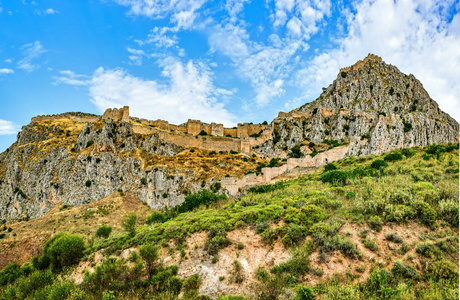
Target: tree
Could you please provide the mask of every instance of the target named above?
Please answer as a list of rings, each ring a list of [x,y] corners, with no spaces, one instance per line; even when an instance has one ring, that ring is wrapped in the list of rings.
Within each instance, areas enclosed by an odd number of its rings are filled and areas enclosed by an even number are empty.
[[[148,244],[140,247],[139,252],[140,256],[142,257],[146,264],[146,268],[149,275],[149,278],[151,278],[156,268],[158,257],[159,259],[159,255],[158,253],[159,247],[154,245],[155,244]]]
[[[123,228],[131,235],[134,235],[135,233],[136,224],[137,220],[137,215],[134,213],[130,213],[126,215],[125,218],[122,223]]]
[[[99,227],[96,233],[96,236],[101,237],[108,238],[112,230],[112,227],[107,225],[103,225]]]

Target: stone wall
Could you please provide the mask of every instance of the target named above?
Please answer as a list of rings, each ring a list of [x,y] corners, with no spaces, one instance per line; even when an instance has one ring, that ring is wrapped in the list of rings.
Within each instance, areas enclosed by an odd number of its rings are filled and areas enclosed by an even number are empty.
[[[105,111],[102,117],[102,119],[106,119],[110,118],[114,121],[120,121],[129,122],[129,106],[124,106],[123,108],[119,109],[115,108],[111,109],[110,108]]]
[[[263,168],[261,174],[249,174],[240,179],[236,178],[223,178],[221,181],[222,187],[228,190],[230,194],[234,196],[238,194],[242,189],[257,185],[264,184],[281,175],[298,167],[318,167],[337,160],[345,158],[349,150],[349,145],[339,147],[320,153],[313,157],[309,156],[301,158],[292,158],[288,159],[286,164],[279,167],[267,168]]]
[[[42,115],[31,118],[31,122],[43,121],[48,120],[52,120],[67,119],[71,120],[75,122],[80,122],[84,123],[93,122],[100,120],[100,116],[96,116],[90,117],[92,116],[85,117],[81,117],[68,114],[59,114],[57,115]]]

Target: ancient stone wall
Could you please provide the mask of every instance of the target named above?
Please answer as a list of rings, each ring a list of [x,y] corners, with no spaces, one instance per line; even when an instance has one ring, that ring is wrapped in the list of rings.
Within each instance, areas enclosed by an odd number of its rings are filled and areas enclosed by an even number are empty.
[[[223,132],[224,136],[238,137],[237,136],[237,129],[233,128],[224,128],[224,134]]]
[[[245,188],[256,185],[264,184],[281,175],[298,167],[318,167],[337,160],[345,158],[349,150],[349,146],[348,145],[339,147],[317,154],[315,157],[308,156],[301,158],[290,158],[285,165],[279,167],[269,168],[263,168],[261,174],[249,174],[240,179],[236,178],[224,178],[221,180],[222,186],[228,190],[231,195],[237,195],[239,191]]]
[[[31,118],[31,122],[43,121],[47,120],[51,120],[68,119],[76,122],[80,122],[84,123],[93,122],[99,121],[101,117],[99,116],[89,117],[91,116],[85,117],[81,117],[68,114],[60,114],[56,115],[42,115]]]
[[[120,121],[129,122],[129,106],[124,106],[124,107],[120,109],[114,108],[112,109],[110,108],[105,111],[102,117],[102,119],[106,119],[110,118],[114,121]]]
[[[201,128],[201,122],[198,120],[193,120],[189,119],[187,122],[187,133],[193,135],[198,135],[202,129]]]
[[[364,60],[360,60],[353,65],[348,67],[342,68],[341,67],[340,72],[347,72],[351,70],[357,70],[363,67],[369,60],[382,61],[382,58],[376,55],[369,53],[368,55]]]
[[[223,124],[221,124],[211,123],[210,128],[210,135],[215,136],[224,136],[224,131]]]
[[[238,123],[237,126],[237,137],[245,136],[249,136],[248,131],[249,133],[249,127],[248,123]]]

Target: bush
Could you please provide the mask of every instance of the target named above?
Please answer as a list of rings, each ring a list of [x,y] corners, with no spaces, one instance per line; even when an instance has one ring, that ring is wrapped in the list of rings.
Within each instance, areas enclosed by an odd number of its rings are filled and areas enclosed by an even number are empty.
[[[145,185],[147,182],[146,178],[144,177],[140,179],[141,184]]]
[[[155,211],[147,218],[146,223],[150,225],[150,224],[157,223],[162,223],[166,222],[169,218],[167,214],[160,211]]]
[[[368,226],[372,229],[378,232],[380,232],[382,229],[383,224],[382,219],[378,216],[373,216],[369,218],[368,222]]]
[[[347,76],[347,72],[343,71],[341,73],[341,77],[344,78],[348,77]]]
[[[112,232],[112,227],[107,225],[103,225],[99,227],[96,233],[96,236],[101,237],[107,238],[109,237],[111,232]]]
[[[295,295],[294,300],[312,300],[316,299],[316,297],[313,293],[313,288],[309,287],[301,286],[296,286],[296,288],[295,288],[297,292],[296,297]]]
[[[421,220],[423,224],[430,226],[434,225],[436,221],[436,213],[434,209],[427,203],[422,201],[417,201],[414,205],[417,211],[419,219]]]
[[[333,184],[334,185],[345,185],[349,176],[348,172],[337,170],[334,170],[326,172],[321,176],[321,181],[324,183],[328,182]]]
[[[205,205],[207,206],[217,201],[226,199],[226,195],[218,195],[208,190],[201,190],[196,193],[194,193],[190,194],[185,197],[185,201],[179,206],[175,206],[177,207],[175,209],[182,213],[184,212],[191,211],[195,208],[200,206],[201,205]]]
[[[432,243],[423,243],[418,245],[417,244],[416,251],[417,253],[423,256],[427,257],[431,257],[435,252],[435,251],[434,247]]]
[[[295,158],[299,158],[303,156],[304,155],[301,151],[300,145],[298,144],[296,145],[292,148],[291,147],[291,151],[290,156]]]
[[[131,235],[134,235],[135,233],[136,224],[137,220],[137,215],[134,213],[130,213],[126,215],[122,223],[122,225],[126,232],[127,232]]]
[[[383,160],[376,160],[372,162],[371,167],[378,170],[379,169],[383,168],[388,166],[388,163]]]
[[[148,244],[140,247],[139,252],[140,256],[142,257],[146,264],[146,268],[150,278],[151,276],[152,278],[153,273],[155,270],[157,262],[155,262],[159,259],[159,255],[158,253],[159,247],[154,245],[155,244]]]
[[[199,133],[200,136],[206,136],[207,134],[207,132],[203,130],[202,129]]]
[[[86,187],[91,187],[92,181],[91,180],[87,180],[85,183]]]
[[[93,145],[94,141],[93,140],[89,140],[86,145],[86,148],[91,147],[89,146]]]
[[[198,290],[202,282],[202,281],[198,274],[194,274],[186,279],[183,286],[186,291]]]
[[[396,261],[391,271],[392,276],[396,278],[413,278],[416,276],[416,272],[413,266],[411,265],[404,265],[402,262]]]
[[[329,163],[325,165],[325,171],[329,171],[336,170],[337,168],[333,163]]]
[[[401,154],[402,153],[395,152],[391,153],[390,153],[386,155],[385,154],[384,161],[388,162],[399,161],[397,160],[402,160],[403,158]]]
[[[84,239],[80,236],[67,233],[59,233],[48,240],[45,244],[42,256],[39,260],[35,258],[34,266],[38,267],[38,269],[44,269],[50,265],[54,269],[59,270],[65,267],[71,266],[79,262],[83,255],[85,248]]]
[[[445,260],[441,260],[434,263],[429,266],[427,271],[428,275],[436,281],[443,280],[445,280],[453,282],[457,282],[458,280],[459,275],[457,271],[456,270],[456,265],[449,261]]]
[[[22,275],[21,266],[18,264],[14,262],[9,264],[0,271],[0,286],[3,286],[13,282],[14,281],[19,277]]]

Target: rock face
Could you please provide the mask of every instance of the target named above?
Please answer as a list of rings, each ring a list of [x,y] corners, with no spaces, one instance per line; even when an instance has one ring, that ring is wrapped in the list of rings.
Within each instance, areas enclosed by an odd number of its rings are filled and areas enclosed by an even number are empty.
[[[412,75],[406,75],[402,73],[394,66],[384,63],[380,57],[370,54],[368,57],[352,66],[341,70],[336,79],[316,100],[286,114],[282,113],[272,122],[274,138],[254,149],[258,153],[270,156],[285,156],[292,147],[306,140],[310,142],[317,143],[327,140],[336,140],[350,143],[349,155],[361,155],[378,154],[398,148],[403,148],[415,146],[423,146],[435,143],[459,142],[459,126],[458,122],[439,109],[438,105],[428,94],[421,83]]]
[[[37,217],[44,214],[57,204],[79,205],[100,199],[116,191],[134,190],[142,201],[154,208],[172,207],[184,201],[186,192],[210,187],[216,178],[207,182],[189,170],[180,174],[164,165],[155,167],[157,157],[174,157],[189,147],[203,147],[219,151],[212,143],[219,143],[230,149],[237,144],[239,153],[255,154],[264,159],[294,157],[321,152],[339,144],[346,144],[346,156],[361,156],[386,152],[394,149],[438,143],[459,142],[459,124],[447,114],[441,111],[435,101],[431,99],[419,81],[412,75],[404,75],[394,66],[387,64],[378,56],[370,55],[349,68],[341,69],[335,81],[325,89],[318,99],[288,113],[282,113],[269,124],[238,124],[237,128],[230,129],[214,123],[206,127],[198,121],[189,120],[188,125],[172,125],[165,121],[157,122],[130,118],[128,107],[107,110],[102,117],[80,113],[67,113],[62,115],[34,117],[29,125],[23,127],[16,142],[6,151],[0,154],[0,219],[22,217]],[[255,181],[264,183],[271,170],[267,169],[259,176],[253,175]],[[229,182],[239,191],[238,178],[224,178],[221,183]],[[197,136],[204,128],[216,137],[205,138]],[[291,161],[293,166],[302,165]]]

